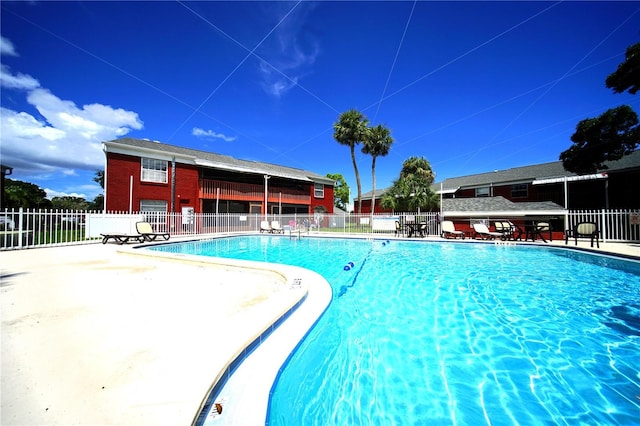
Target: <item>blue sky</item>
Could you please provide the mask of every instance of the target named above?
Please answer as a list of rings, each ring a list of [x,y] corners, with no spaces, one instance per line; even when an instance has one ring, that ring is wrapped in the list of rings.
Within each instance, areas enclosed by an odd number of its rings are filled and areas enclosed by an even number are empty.
[[[341,173],[356,195],[355,178],[348,148],[334,141],[332,125],[343,111],[356,107],[373,123],[388,126],[395,141],[388,156],[377,159],[376,188],[388,187],[398,176],[403,161],[412,156],[426,157],[436,173],[436,180],[557,160],[560,152],[568,148],[577,123],[626,102],[639,111],[640,97],[612,93],[603,83],[624,59],[625,49],[640,40],[640,2],[519,2],[341,1],[299,2],[145,1],[117,2],[1,2],[1,96],[1,163],[15,168],[11,178],[35,183],[46,190],[49,196],[76,195],[92,200],[101,190],[91,179],[105,164],[100,142],[125,136],[146,139],[258,161],[302,168],[321,174]],[[371,159],[357,150],[363,193],[371,189]]]

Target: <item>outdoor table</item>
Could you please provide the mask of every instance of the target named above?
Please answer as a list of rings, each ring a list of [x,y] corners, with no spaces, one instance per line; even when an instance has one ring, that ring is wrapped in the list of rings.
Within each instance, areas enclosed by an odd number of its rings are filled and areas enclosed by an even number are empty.
[[[525,241],[531,239],[531,241],[535,241],[538,236],[541,239],[546,243],[547,243],[547,241],[542,234],[540,229],[537,224],[532,222],[533,223],[529,223],[525,224]]]
[[[404,227],[407,231],[407,235],[410,239],[414,234],[416,234],[420,233],[420,228],[421,226],[426,224],[426,222],[405,222]],[[421,234],[421,236],[425,236],[423,235]]]
[[[404,228],[406,231],[408,237],[411,238],[413,235],[417,230],[419,225],[417,223],[413,222],[405,222],[404,224]]]

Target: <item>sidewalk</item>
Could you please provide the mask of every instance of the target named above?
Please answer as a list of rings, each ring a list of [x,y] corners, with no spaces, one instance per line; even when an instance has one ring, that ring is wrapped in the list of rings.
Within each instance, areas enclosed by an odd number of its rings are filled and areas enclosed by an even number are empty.
[[[302,291],[291,291],[284,275],[272,271],[250,270],[241,272],[236,268],[152,258],[117,252],[122,247],[111,244],[88,245],[0,252],[2,342],[1,355],[1,425],[187,425],[191,423],[213,382],[242,348],[302,297]]]

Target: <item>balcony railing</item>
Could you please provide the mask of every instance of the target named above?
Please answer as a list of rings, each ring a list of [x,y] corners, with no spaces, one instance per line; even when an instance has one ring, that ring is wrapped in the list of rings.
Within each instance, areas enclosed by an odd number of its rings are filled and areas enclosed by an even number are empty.
[[[264,185],[240,183],[234,183],[216,180],[201,179],[199,183],[199,197],[202,199],[211,199],[241,201],[247,201],[264,202]],[[278,203],[277,202],[296,204],[305,204],[307,205],[311,203],[311,196],[305,191],[268,185],[268,202]]]

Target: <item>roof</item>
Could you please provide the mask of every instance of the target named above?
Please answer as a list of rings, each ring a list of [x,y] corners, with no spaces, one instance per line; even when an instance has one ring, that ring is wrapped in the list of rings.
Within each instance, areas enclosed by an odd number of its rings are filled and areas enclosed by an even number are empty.
[[[235,171],[245,173],[274,176],[289,179],[333,185],[334,181],[327,177],[306,170],[262,162],[237,159],[233,157],[214,153],[171,145],[144,139],[122,138],[103,143],[107,152],[118,152],[129,154],[142,151],[167,156],[175,156],[178,162],[197,165],[203,167]]]
[[[561,161],[551,162],[502,170],[446,179],[433,184],[433,188],[436,193],[454,193],[461,188],[470,188],[493,185],[500,185],[535,182],[542,183],[552,183],[556,178],[575,177],[569,180],[581,180],[577,174],[566,171]],[[633,169],[640,169],[640,149],[623,157],[619,160],[605,163],[609,168],[593,175],[583,175],[585,179],[598,178],[603,175],[615,173]],[[380,199],[389,188],[376,190],[376,199]],[[372,191],[362,194],[362,200],[371,200]]]
[[[450,192],[459,188],[466,187],[474,187],[492,185],[497,185],[532,182],[536,180],[578,176],[576,173],[566,171],[561,161],[556,161],[547,163],[513,168],[502,170],[446,179],[443,181],[434,184],[434,188],[438,191]],[[640,151],[636,151],[631,154],[624,156],[620,160],[604,163],[609,168],[601,172],[605,173],[614,173],[632,169],[640,168]]]
[[[441,208],[443,215],[448,216],[482,217],[489,216],[493,217],[500,216],[510,217],[519,216],[537,216],[541,215],[552,216],[564,215],[567,211],[561,206],[553,202],[548,201],[538,202],[513,202],[501,196],[493,197],[459,198],[443,199]]]

